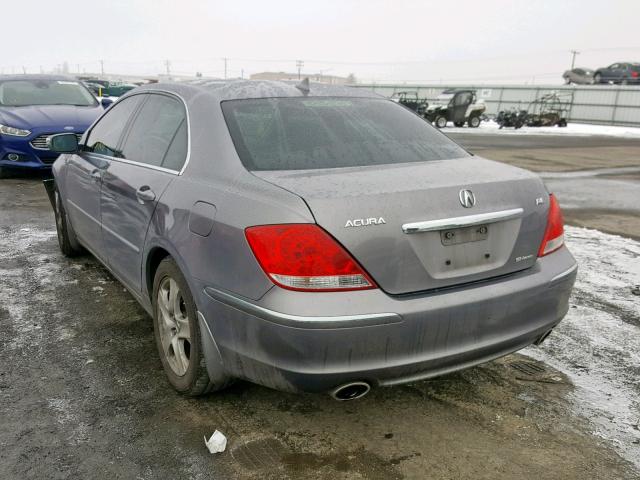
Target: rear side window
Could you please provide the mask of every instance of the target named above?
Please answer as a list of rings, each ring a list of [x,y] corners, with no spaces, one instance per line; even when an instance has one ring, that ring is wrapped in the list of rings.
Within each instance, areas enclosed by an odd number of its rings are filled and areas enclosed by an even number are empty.
[[[133,96],[124,99],[112,106],[92,129],[86,142],[84,150],[104,155],[115,157],[122,157],[121,153],[117,150],[118,144],[128,121],[140,102],[141,96]]]
[[[349,167],[441,160],[469,156],[465,151],[422,119],[394,102],[382,99],[360,98],[316,98],[281,98],[227,101],[222,103],[223,112],[240,159],[247,170],[298,170]]]
[[[150,94],[131,125],[122,149],[123,158],[145,164],[167,168],[174,170],[180,170],[186,158],[187,146],[187,126],[185,109],[181,101],[169,96],[157,94]]]

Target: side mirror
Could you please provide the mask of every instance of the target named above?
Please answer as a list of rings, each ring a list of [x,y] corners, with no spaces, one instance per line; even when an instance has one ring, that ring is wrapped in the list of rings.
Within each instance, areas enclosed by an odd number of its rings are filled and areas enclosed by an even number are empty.
[[[112,104],[115,102],[110,98],[102,98],[101,100],[101,104],[105,110]]]
[[[50,150],[56,153],[74,153],[78,151],[78,140],[76,134],[72,133],[63,133],[50,136],[48,140],[48,145]]]

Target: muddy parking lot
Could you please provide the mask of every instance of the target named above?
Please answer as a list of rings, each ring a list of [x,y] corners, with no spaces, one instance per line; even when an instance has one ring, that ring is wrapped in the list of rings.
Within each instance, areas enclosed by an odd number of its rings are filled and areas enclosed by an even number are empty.
[[[581,265],[569,315],[542,346],[453,375],[398,387],[378,389],[358,402],[338,403],[327,396],[285,394],[240,381],[228,390],[199,399],[182,398],[168,386],[156,353],[151,319],[110,275],[90,256],[67,260],[58,251],[52,214],[39,179],[25,176],[0,181],[0,452],[0,479],[103,479],[208,478],[372,479],[421,478],[470,479],[629,479],[640,478],[640,300],[633,287],[640,282],[640,213],[636,204],[640,190],[640,140],[582,139],[579,147],[589,152],[589,161],[580,160],[573,138],[515,139],[459,133],[452,136],[479,154],[540,171],[566,208],[568,244]],[[230,439],[226,453],[209,455],[202,440],[218,428]],[[583,177],[557,175],[581,170]]]

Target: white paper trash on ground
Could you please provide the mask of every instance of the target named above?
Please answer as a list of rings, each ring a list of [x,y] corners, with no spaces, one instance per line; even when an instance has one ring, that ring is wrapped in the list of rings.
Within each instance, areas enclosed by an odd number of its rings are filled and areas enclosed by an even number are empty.
[[[205,443],[210,453],[217,453],[224,452],[226,448],[227,440],[224,434],[217,430],[216,430],[208,441],[205,435],[204,439]]]

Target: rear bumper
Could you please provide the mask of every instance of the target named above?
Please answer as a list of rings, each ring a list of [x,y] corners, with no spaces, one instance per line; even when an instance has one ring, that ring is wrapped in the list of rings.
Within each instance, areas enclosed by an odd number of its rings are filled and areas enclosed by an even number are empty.
[[[201,285],[199,306],[214,337],[228,374],[281,390],[323,392],[350,381],[366,381],[374,385],[388,385],[432,377],[494,359],[530,345],[557,324],[567,312],[569,296],[577,273],[576,262],[564,246],[557,252],[541,259],[530,269],[501,279],[439,292],[393,297],[378,290],[355,292],[314,293],[292,292],[273,287],[258,303],[242,299],[221,290]]]

